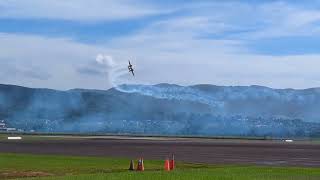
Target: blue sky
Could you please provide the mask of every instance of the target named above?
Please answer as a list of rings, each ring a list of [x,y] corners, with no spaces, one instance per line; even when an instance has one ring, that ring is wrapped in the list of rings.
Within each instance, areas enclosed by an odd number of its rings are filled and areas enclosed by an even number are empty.
[[[33,87],[43,87],[59,89],[84,88],[99,89],[106,89],[121,83],[134,83],[153,84],[166,82],[185,85],[203,83],[222,85],[261,85],[279,88],[307,88],[320,86],[319,60],[320,44],[320,1],[284,1],[271,0],[265,1],[257,0],[197,1],[169,0],[160,1],[152,0],[94,0],[90,1],[82,0],[30,0],[26,1],[12,0],[0,0],[0,83],[15,84]],[[122,72],[128,59],[132,60],[137,70],[137,77],[133,79]],[[98,57],[102,57],[103,61],[98,61]]]

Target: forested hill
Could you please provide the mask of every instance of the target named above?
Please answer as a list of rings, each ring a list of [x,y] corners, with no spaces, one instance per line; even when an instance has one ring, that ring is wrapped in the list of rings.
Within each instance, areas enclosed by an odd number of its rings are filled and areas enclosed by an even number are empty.
[[[52,132],[99,133],[159,134],[192,135],[210,135],[281,136],[320,136],[320,88],[315,88],[302,90],[286,89],[274,89],[258,86],[225,86],[205,85],[183,86],[168,84],[159,84],[157,85],[124,85],[107,90],[93,90],[77,89],[65,91],[59,91],[48,89],[37,89],[8,85],[0,85],[0,119],[4,119],[8,126],[17,128],[25,131]]]

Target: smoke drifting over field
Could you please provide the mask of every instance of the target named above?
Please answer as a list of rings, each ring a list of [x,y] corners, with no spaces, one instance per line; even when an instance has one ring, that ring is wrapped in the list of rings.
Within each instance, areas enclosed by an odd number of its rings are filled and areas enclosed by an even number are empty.
[[[219,107],[223,106],[223,102],[213,99],[215,98],[206,93],[193,88],[175,85],[172,85],[161,84],[153,86],[147,85],[121,85],[116,88],[122,92],[129,93],[138,93],[142,95],[149,96],[156,98],[173,100],[184,101],[188,101],[195,102],[208,105],[214,107]]]
[[[121,85],[106,91],[94,90],[81,90],[59,91],[44,89],[34,89],[5,85],[0,85],[0,119],[4,119],[9,126],[27,131],[34,130],[40,132],[108,133],[151,134],[202,135],[231,135],[286,136],[318,136],[320,129],[319,120],[320,114],[318,110],[320,103],[320,93],[318,89],[296,90],[277,90],[261,87],[225,87],[208,85],[188,86],[188,87],[166,84],[157,85]]]

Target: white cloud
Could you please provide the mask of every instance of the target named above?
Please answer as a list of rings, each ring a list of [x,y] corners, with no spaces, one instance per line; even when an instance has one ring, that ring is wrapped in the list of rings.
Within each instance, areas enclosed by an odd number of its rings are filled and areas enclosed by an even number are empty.
[[[2,83],[12,83],[35,87],[45,87],[62,89],[79,88],[91,88],[104,89],[110,87],[107,81],[107,77],[103,76],[104,72],[99,69],[88,67],[88,63],[94,62],[97,57],[99,62],[103,62],[107,59],[121,60],[126,68],[127,59],[131,59],[136,71],[135,82],[151,84],[165,82],[183,84],[190,84],[207,83],[221,85],[250,85],[254,84],[280,88],[303,88],[320,86],[320,77],[317,69],[320,65],[320,55],[284,56],[280,57],[251,54],[249,50],[244,46],[246,40],[293,35],[307,34],[308,27],[315,28],[312,24],[318,20],[318,11],[298,8],[286,3],[267,3],[255,5],[243,3],[221,3],[209,2],[209,4],[196,6],[184,7],[190,11],[187,15],[183,15],[156,21],[147,26],[137,33],[113,39],[106,44],[94,45],[89,45],[78,43],[66,38],[56,39],[22,35],[0,34],[0,65],[5,61],[15,60],[19,66],[31,64],[49,73],[51,77],[47,80],[24,78],[17,78],[9,76]],[[235,35],[227,38],[204,38],[203,35],[219,35],[235,31]],[[236,32],[249,29],[256,29],[251,32],[238,33]],[[39,13],[39,17],[48,17]],[[84,19],[77,15],[76,19]],[[100,53],[109,55],[102,55],[95,57]],[[88,76],[84,74],[94,74],[94,76]],[[131,78],[129,82],[134,82]]]
[[[108,55],[100,54],[98,54],[96,58],[96,62],[101,65],[112,68],[115,64],[113,59],[112,56]]]
[[[305,88],[309,87],[320,86],[320,78],[317,78],[320,56],[316,55],[310,56],[289,56],[279,57],[255,55],[234,52],[227,43],[220,41],[197,40],[188,38],[183,41],[175,51],[168,51],[172,48],[167,49],[166,44],[177,42],[183,39],[183,37],[168,36],[165,40],[162,36],[155,36],[151,39],[143,41],[133,41],[133,42],[122,40],[117,42],[117,46],[107,46],[109,47],[86,45],[63,39],[54,39],[32,36],[1,34],[0,39],[1,42],[0,47],[0,71],[4,72],[6,68],[2,64],[7,64],[13,61],[16,68],[27,67],[30,65],[50,74],[50,79],[38,79],[27,77],[18,77],[12,74],[15,71],[7,71],[5,75],[6,79],[2,79],[0,83],[16,84],[34,87],[43,87],[60,89],[81,88],[88,88],[105,89],[109,87],[107,74],[99,73],[95,76],[90,76],[80,75],[76,70],[80,67],[86,67],[88,63],[95,62],[96,55],[102,52],[109,54],[115,57],[117,64],[123,64],[125,69],[127,60],[131,59],[136,71],[134,82],[141,83],[150,84],[166,82],[170,83],[189,84],[208,83],[222,85],[250,85],[255,84],[281,88],[293,87],[294,88]]]
[[[32,87],[44,87],[62,89],[76,88],[80,87],[105,89],[110,86],[107,81],[107,75],[96,76],[93,80],[91,77],[81,76],[77,73],[77,67],[87,65],[90,61],[94,62],[97,54],[101,52],[112,52],[106,48],[87,45],[74,42],[67,39],[63,39],[45,38],[37,36],[18,35],[10,34],[0,34],[0,72],[7,72],[3,76],[7,77],[2,79],[2,83],[13,84],[17,84]],[[29,76],[17,76],[17,72],[28,72]],[[40,76],[45,74],[39,74],[39,70],[51,76],[43,79]],[[38,78],[30,78],[30,76],[36,77],[36,74]],[[12,67],[8,71],[7,67]]]
[[[309,35],[313,33],[319,34],[319,26],[312,24],[320,20],[320,11],[314,8],[312,9],[299,5],[290,3],[290,1],[275,1],[256,3],[250,3],[243,1],[212,1],[181,3],[178,5],[166,6],[162,2],[154,3],[150,1],[136,0],[93,0],[89,1],[85,0],[30,0],[26,1],[14,0],[2,0],[0,3],[0,18],[34,19],[54,19],[80,21],[90,22],[138,18],[145,16],[166,14],[174,12],[187,12],[181,15],[157,22],[159,28],[162,25],[168,27],[167,31],[188,31],[192,30],[201,33],[221,34],[226,32],[249,31],[238,35],[242,37],[255,39],[273,37],[299,35]]]
[[[289,3],[291,1],[275,1],[256,3],[251,3],[243,1],[225,1],[221,2],[215,1],[210,1],[203,3],[195,3],[180,7],[185,11],[187,11],[186,15],[169,19],[158,23],[163,26],[167,27],[166,31],[175,31],[180,32],[191,31],[201,35],[205,34],[216,35],[220,35],[223,37],[225,33],[229,35],[228,38],[241,39],[247,39],[254,40],[264,38],[268,38],[294,36],[301,36],[320,35],[319,27],[317,23],[320,21],[320,10],[315,8],[308,8],[300,4]]]
[[[78,21],[91,21],[110,20],[127,19],[150,15],[161,14],[169,11],[170,10],[163,11],[159,11],[157,8],[150,4],[144,3],[142,1],[120,0],[89,0],[91,1],[83,0],[29,0],[25,1],[17,0],[0,0],[0,18],[11,18],[28,19],[32,18],[53,19],[73,20]]]
[[[303,36],[320,35],[320,31],[318,29],[318,25],[313,24],[320,21],[320,11],[315,9],[306,8],[303,6],[295,4],[290,4],[289,2],[281,1],[277,1],[270,3],[263,3],[256,6],[251,12],[252,16],[248,19],[257,23],[257,30],[254,32],[250,32],[241,34],[241,36],[245,36],[245,38],[255,39],[266,38],[273,38],[293,36]],[[256,24],[252,24],[253,28]],[[238,15],[242,18],[241,14]]]

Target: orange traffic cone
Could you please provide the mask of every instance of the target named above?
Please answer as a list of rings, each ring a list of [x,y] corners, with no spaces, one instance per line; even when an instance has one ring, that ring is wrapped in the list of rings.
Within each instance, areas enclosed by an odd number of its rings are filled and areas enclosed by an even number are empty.
[[[138,161],[137,167],[137,171],[144,171],[144,167],[143,160],[141,157]]]
[[[144,165],[144,161],[142,157],[141,160],[141,171],[144,171],[145,170]]]
[[[175,166],[174,154],[173,156],[172,154],[172,159],[170,161],[170,170],[174,170]]]
[[[141,160],[140,162],[141,159],[138,160],[138,161],[136,170],[139,171],[140,171],[141,167]]]
[[[165,161],[164,168],[165,171],[170,171],[170,163],[168,157]]]
[[[133,160],[131,160],[129,170],[133,171],[134,169],[134,164]]]

